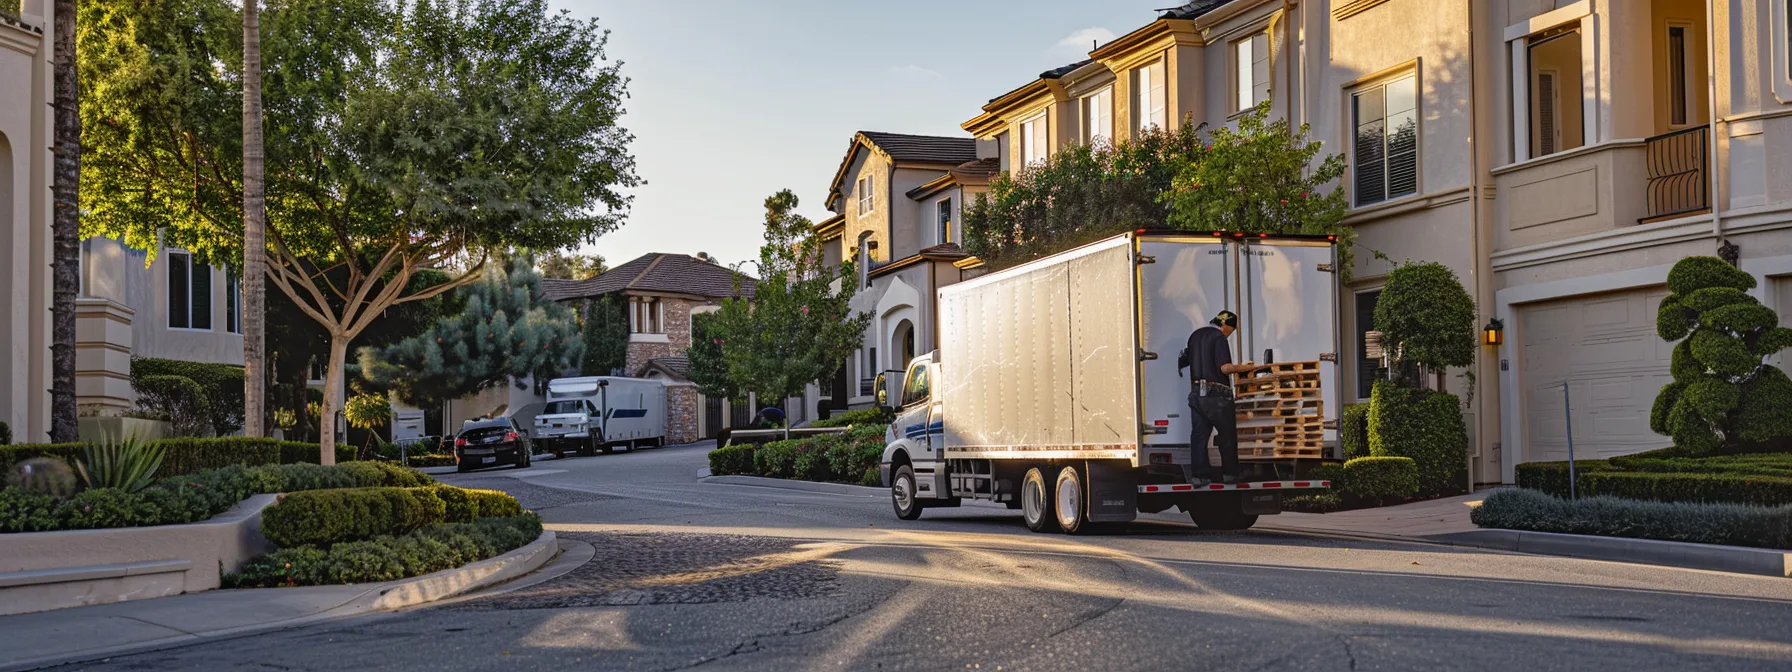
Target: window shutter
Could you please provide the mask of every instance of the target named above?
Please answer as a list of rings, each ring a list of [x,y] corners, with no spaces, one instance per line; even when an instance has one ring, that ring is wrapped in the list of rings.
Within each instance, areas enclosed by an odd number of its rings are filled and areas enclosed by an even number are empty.
[[[212,329],[212,319],[211,266],[195,261],[192,265],[191,279],[192,291],[192,329]]]
[[[190,292],[188,254],[167,254],[168,271],[167,290],[169,328],[190,328]]]
[[[1556,77],[1554,73],[1538,72],[1537,90],[1539,113],[1539,155],[1548,155],[1556,152],[1558,127],[1557,110],[1558,101]]]

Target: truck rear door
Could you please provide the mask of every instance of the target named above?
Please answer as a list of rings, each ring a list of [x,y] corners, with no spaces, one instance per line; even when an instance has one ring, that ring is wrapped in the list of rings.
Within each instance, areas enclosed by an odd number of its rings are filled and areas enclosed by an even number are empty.
[[[1316,240],[1246,239],[1238,246],[1242,269],[1238,283],[1243,305],[1240,330],[1242,358],[1262,363],[1318,362],[1325,426],[1324,441],[1336,442],[1336,421],[1339,417],[1337,357],[1338,341],[1336,313],[1337,287],[1334,269],[1335,255],[1333,244]]]
[[[1191,389],[1187,371],[1179,371],[1177,360],[1193,330],[1203,327],[1221,310],[1236,310],[1234,259],[1225,242],[1214,236],[1146,236],[1139,239],[1139,293],[1142,348],[1157,358],[1141,360],[1141,416],[1147,453],[1167,454],[1177,463],[1186,463],[1191,429],[1187,399]],[[1143,464],[1152,458],[1146,454],[1138,459]]]

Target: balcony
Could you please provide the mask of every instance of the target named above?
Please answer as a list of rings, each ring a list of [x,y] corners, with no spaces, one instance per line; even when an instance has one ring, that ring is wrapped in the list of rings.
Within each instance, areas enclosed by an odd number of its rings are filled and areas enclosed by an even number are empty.
[[[1699,126],[1648,138],[1645,142],[1645,157],[1648,172],[1646,192],[1647,214],[1639,222],[1645,223],[1709,211],[1709,127]]]

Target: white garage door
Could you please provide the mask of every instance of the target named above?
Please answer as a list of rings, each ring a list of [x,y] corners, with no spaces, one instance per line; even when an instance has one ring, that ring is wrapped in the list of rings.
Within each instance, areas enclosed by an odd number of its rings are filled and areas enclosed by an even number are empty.
[[[1666,289],[1656,288],[1554,301],[1525,307],[1521,313],[1525,436],[1524,461],[1566,460],[1568,419],[1564,415],[1563,382],[1569,385],[1575,457],[1585,459],[1627,454],[1669,445],[1671,441],[1649,430],[1649,414],[1655,396],[1670,381],[1669,368],[1672,346],[1655,335],[1655,316]]]

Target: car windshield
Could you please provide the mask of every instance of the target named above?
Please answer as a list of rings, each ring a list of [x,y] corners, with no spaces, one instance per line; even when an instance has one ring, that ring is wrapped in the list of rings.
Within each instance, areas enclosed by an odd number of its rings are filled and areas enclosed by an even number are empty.
[[[549,414],[569,414],[582,412],[584,410],[581,403],[577,401],[556,401],[548,404],[545,408],[544,413]]]

